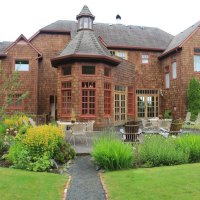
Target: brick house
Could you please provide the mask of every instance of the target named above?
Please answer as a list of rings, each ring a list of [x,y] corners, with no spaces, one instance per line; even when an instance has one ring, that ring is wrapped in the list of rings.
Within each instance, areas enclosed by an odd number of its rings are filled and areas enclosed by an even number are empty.
[[[75,115],[77,121],[86,121],[92,119],[96,121],[95,126],[100,128],[109,124],[119,125],[130,119],[147,118],[156,117],[160,114],[164,114],[165,110],[171,110],[174,118],[184,118],[187,110],[187,92],[189,81],[193,76],[199,76],[200,68],[200,21],[176,36],[173,36],[157,28],[128,25],[116,24],[94,23],[95,17],[85,5],[78,16],[76,17],[77,21],[59,20],[41,29],[28,40],[22,35],[14,42],[0,42],[0,61],[5,77],[12,73],[14,70],[18,70],[20,74],[20,78],[24,84],[13,96],[13,103],[8,107],[8,111],[15,110],[36,114],[48,114],[51,118],[55,118],[63,120],[70,120],[72,111]],[[16,99],[25,91],[29,91],[29,96],[21,102],[16,103]]]

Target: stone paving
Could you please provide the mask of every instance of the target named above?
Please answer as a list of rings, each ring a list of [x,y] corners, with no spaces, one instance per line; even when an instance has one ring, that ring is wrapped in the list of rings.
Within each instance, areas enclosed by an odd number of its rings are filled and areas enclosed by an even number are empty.
[[[70,186],[67,195],[67,200],[105,200],[105,194],[98,175],[98,171],[95,170],[95,167],[91,160],[91,156],[77,156],[77,157],[74,162],[75,163],[70,166],[69,172],[72,178]]]

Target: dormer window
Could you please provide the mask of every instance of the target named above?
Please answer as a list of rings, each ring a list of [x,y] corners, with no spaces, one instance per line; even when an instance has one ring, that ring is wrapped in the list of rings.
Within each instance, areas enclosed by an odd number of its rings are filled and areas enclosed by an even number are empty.
[[[85,5],[81,11],[79,15],[78,14],[76,18],[78,21],[78,31],[84,29],[88,29],[92,30],[93,28],[93,21],[95,18],[95,16],[93,16],[88,7]]]
[[[92,28],[93,20],[89,17],[81,17],[79,20],[79,28],[77,29],[92,29],[93,27]]]

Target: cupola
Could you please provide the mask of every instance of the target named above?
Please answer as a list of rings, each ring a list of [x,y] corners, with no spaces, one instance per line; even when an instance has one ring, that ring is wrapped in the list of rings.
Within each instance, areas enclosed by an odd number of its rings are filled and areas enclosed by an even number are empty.
[[[93,16],[92,14],[87,6],[88,5],[84,5],[84,6],[81,11],[79,15],[76,16],[76,18],[78,21],[78,30],[77,28],[78,32],[80,30],[86,29],[93,30],[93,22],[95,18],[94,14]]]

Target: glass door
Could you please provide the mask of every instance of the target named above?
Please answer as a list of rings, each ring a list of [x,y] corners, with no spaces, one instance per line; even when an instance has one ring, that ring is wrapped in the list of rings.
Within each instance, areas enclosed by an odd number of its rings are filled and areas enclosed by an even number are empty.
[[[115,107],[115,122],[121,124],[119,123],[124,123],[124,122],[126,119],[126,97],[125,93],[115,93],[115,105],[114,103]]]

